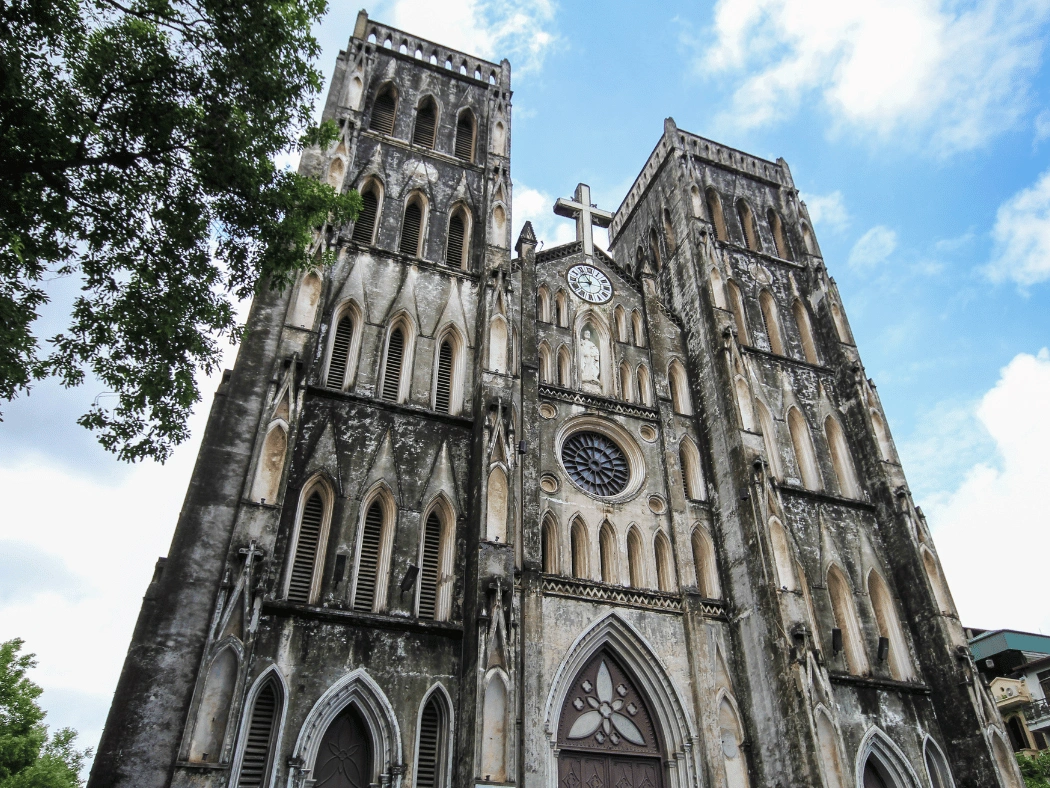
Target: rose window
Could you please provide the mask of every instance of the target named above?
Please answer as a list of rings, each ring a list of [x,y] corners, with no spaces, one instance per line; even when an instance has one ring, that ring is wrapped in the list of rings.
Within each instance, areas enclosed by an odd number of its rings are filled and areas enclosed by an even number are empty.
[[[566,439],[562,448],[562,459],[567,472],[574,483],[584,490],[595,495],[607,497],[619,494],[627,487],[630,475],[628,461],[620,447],[609,438],[602,434],[594,432],[578,432]]]

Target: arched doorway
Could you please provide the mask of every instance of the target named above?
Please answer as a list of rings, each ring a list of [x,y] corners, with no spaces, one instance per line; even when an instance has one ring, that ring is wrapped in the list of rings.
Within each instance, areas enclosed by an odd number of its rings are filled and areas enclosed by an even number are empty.
[[[558,728],[558,788],[663,788],[662,746],[649,703],[639,690],[638,685],[609,650],[604,648],[598,650],[574,679],[565,697]]]
[[[367,788],[373,780],[373,743],[366,723],[351,703],[331,723],[321,740],[313,773],[315,788]]]

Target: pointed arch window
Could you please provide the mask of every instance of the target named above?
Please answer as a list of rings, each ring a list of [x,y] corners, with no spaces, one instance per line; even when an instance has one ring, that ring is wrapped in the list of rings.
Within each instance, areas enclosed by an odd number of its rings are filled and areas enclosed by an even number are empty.
[[[319,593],[320,575],[324,560],[324,552],[330,518],[331,496],[323,482],[318,481],[307,486],[304,491],[293,543],[294,547],[287,580],[286,597],[289,601],[301,604],[314,604]]]
[[[434,410],[443,413],[450,413],[453,361],[453,349],[451,341],[447,339],[440,344],[434,400]]]
[[[570,532],[571,566],[572,576],[581,579],[587,579],[589,575],[588,563],[589,549],[589,543],[585,525],[578,519],[573,522]]]
[[[815,239],[811,230],[807,224],[802,223],[802,230],[804,245],[807,253],[814,256],[818,255]]]
[[[638,347],[645,347],[645,335],[641,313],[637,310],[632,311],[632,326],[634,338],[634,345]]]
[[[854,499],[862,496],[857,479],[851,454],[843,432],[837,419],[830,415],[825,419],[824,428],[839,487],[840,494]]]
[[[769,520],[769,533],[775,567],[778,579],[778,587],[785,590],[794,591],[798,588],[794,572],[792,555],[786,531],[784,527],[778,518],[774,517]]]
[[[876,410],[871,409],[870,413],[873,430],[875,434],[878,445],[881,458],[887,462],[893,462],[894,455],[892,445],[887,427],[885,422]]]
[[[449,221],[445,263],[451,267],[463,270],[467,270],[468,252],[468,233],[470,225],[470,215],[465,207],[459,206],[453,211]]]
[[[610,524],[606,521],[602,525],[599,531],[599,549],[601,582],[612,584],[617,581],[615,561],[616,551],[616,544],[615,535]]]
[[[711,221],[715,229],[716,240],[724,242],[728,241],[728,234],[725,220],[725,216],[720,196],[714,188],[708,188],[706,191],[706,199]]]
[[[952,607],[948,599],[947,591],[938,566],[937,560],[926,546],[922,545],[919,550],[923,560],[924,567],[932,588],[939,612],[951,615]]]
[[[556,574],[560,571],[558,557],[558,532],[556,523],[553,517],[549,514],[544,517],[542,532],[542,564],[544,573]]]
[[[758,231],[753,211],[748,203],[741,198],[737,203],[737,209],[743,232],[746,245],[748,249],[755,251],[761,251]]]
[[[822,483],[807,422],[797,408],[793,407],[788,410],[788,426],[796,459],[802,479],[803,484],[807,489],[818,491],[822,489]]]
[[[288,432],[286,424],[283,420],[275,420],[269,428],[259,456],[255,479],[252,490],[252,499],[264,503],[277,504],[288,445]]]
[[[783,477],[776,431],[773,419],[768,409],[760,399],[756,398],[759,423],[762,432],[764,447],[772,476],[780,481]]]
[[[727,281],[727,288],[729,296],[730,308],[733,314],[739,340],[741,343],[746,345],[750,344],[743,300],[741,292],[736,282],[731,279]]]
[[[670,543],[663,531],[658,531],[654,540],[654,552],[658,587],[660,591],[667,592],[674,591],[674,571]]]
[[[544,340],[539,347],[539,374],[541,383],[552,383],[554,380],[553,367],[554,369],[553,358],[553,354],[549,346]]]
[[[568,327],[568,323],[567,302],[566,295],[564,290],[559,290],[555,298],[556,320],[557,325],[561,327]]]
[[[314,271],[309,271],[303,278],[299,286],[291,316],[291,323],[296,326],[309,329],[313,328],[316,310],[321,298],[323,286],[320,276]]]
[[[817,351],[811,323],[808,311],[800,300],[796,299],[793,304],[792,311],[799,334],[805,359],[808,363],[817,365],[821,362]]]
[[[627,336],[627,328],[626,313],[622,305],[617,305],[614,310],[614,322],[616,334],[616,341],[623,342],[628,341]]]
[[[638,401],[645,406],[652,407],[652,392],[650,376],[648,368],[643,364],[638,367],[637,373],[638,387],[637,385]]]
[[[410,196],[405,207],[399,251],[403,254],[415,257],[422,257],[422,234],[425,220],[426,204],[421,194],[417,192]]]
[[[381,398],[389,402],[403,402],[403,393],[406,363],[409,353],[409,339],[406,325],[401,320],[392,327],[388,336],[382,377]]]
[[[381,199],[381,189],[374,180],[369,180],[361,191],[362,203],[362,209],[355,222],[352,234],[352,241],[366,245],[373,245],[375,241],[375,232]]]
[[[954,788],[954,782],[946,760],[940,749],[932,740],[928,738],[925,745],[924,759],[927,771],[930,778],[931,788]]]
[[[421,713],[416,758],[415,788],[440,788],[447,785],[448,740],[451,716],[448,711],[439,690],[432,692]]]
[[[263,684],[256,694],[248,718],[248,723],[244,733],[244,740],[239,773],[236,784],[237,788],[265,788],[269,786],[274,757],[278,724],[283,703],[283,692],[277,680],[271,675]]]
[[[817,736],[822,765],[824,773],[826,788],[845,788],[845,777],[839,752],[838,735],[826,712],[821,708],[815,715]]]
[[[695,184],[693,184],[690,189],[692,214],[694,218],[699,218],[703,216],[703,201],[699,187]]]
[[[393,85],[388,83],[381,88],[373,104],[369,128],[373,131],[388,135],[393,134],[398,96],[396,89]]]
[[[505,782],[507,774],[507,686],[500,671],[494,670],[489,677],[485,689],[483,713],[483,727],[481,757],[481,773],[488,779],[495,782]]]
[[[538,320],[547,323],[551,323],[551,303],[549,289],[544,285],[538,289],[537,298],[537,306]]]
[[[687,416],[692,415],[691,401],[688,388],[688,381],[684,368],[678,360],[673,360],[669,368],[668,379],[674,412]]]
[[[722,281],[722,277],[717,268],[710,268],[710,286],[714,304],[716,307],[724,310],[728,308],[726,303],[725,294]]]
[[[719,592],[715,567],[714,550],[710,538],[702,527],[698,525],[694,529],[691,537],[696,585],[699,592],[704,598],[719,598]]]
[[[440,506],[435,506],[425,518],[422,536],[417,614],[420,619],[444,621],[448,619],[450,612],[450,594],[445,591],[445,579],[451,574],[453,544],[452,527],[454,516]]]
[[[509,491],[507,475],[502,466],[497,465],[490,470],[487,489],[486,532],[488,541],[507,543],[507,538]]]
[[[777,355],[785,355],[784,347],[776,304],[772,296],[766,289],[760,293],[759,299],[762,315],[770,347],[770,351]]]
[[[741,427],[746,431],[753,432],[755,428],[754,417],[750,387],[743,376],[737,375],[734,381],[734,389],[736,396],[741,422]]]
[[[876,570],[872,569],[868,576],[868,591],[872,604],[880,636],[888,639],[889,647],[887,656],[891,676],[897,680],[909,680],[915,677],[908,654],[907,645],[892,596],[884,580]]]
[[[721,738],[721,749],[725,770],[727,788],[749,788],[748,767],[745,758],[744,751],[741,746],[744,742],[743,729],[737,712],[727,696],[724,696],[719,706],[718,719]]]
[[[237,678],[239,663],[237,653],[231,645],[221,650],[213,660],[209,669],[198,709],[190,746],[189,761],[199,763],[219,763],[221,759],[232,700]]]
[[[329,185],[339,193],[345,172],[345,160],[341,157],[336,157],[330,163],[327,180]]]
[[[858,675],[867,673],[869,669],[867,656],[864,647],[859,622],[857,617],[852,589],[842,570],[833,565],[827,572],[827,586],[831,601],[835,625],[841,632],[842,644],[848,668],[851,673]]]
[[[374,747],[368,724],[363,718],[355,704],[351,703],[332,721],[321,740],[311,775],[315,785],[348,788],[352,786],[367,786],[376,781],[373,760]]]
[[[687,437],[682,440],[680,446],[680,461],[685,495],[687,500],[705,500],[707,495],[701,470],[699,452],[691,440]]]
[[[628,531],[627,542],[627,551],[630,586],[634,588],[642,588],[646,587],[644,566],[645,562],[643,545],[642,540],[637,528],[632,526]]]
[[[558,354],[558,385],[564,388],[569,388],[571,385],[571,359],[568,350],[563,344],[559,349]]]
[[[633,376],[628,364],[625,362],[619,366],[620,389],[622,399],[627,402],[634,402],[633,387]]]
[[[417,108],[412,144],[427,148],[434,148],[438,116],[438,110],[434,98],[429,96],[423,99]]]
[[[357,321],[353,308],[348,305],[336,313],[335,329],[330,340],[329,361],[325,381],[326,387],[339,390],[345,389],[350,383],[353,367],[351,362],[355,350]]]
[[[386,603],[386,593],[394,520],[393,503],[381,492],[367,502],[359,539],[359,551],[352,607],[357,612],[378,612],[384,610]]]
[[[773,208],[769,208],[767,212],[767,218],[776,249],[777,256],[784,260],[793,261],[793,257],[784,232],[783,224],[778,214]]]
[[[464,109],[459,114],[457,121],[455,144],[455,154],[458,158],[470,162],[474,160],[475,138],[475,130],[476,126],[473,113],[468,109]]]

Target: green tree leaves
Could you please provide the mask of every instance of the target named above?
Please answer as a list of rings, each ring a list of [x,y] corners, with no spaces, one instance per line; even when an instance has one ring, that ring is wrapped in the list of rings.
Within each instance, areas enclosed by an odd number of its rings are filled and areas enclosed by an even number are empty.
[[[1045,750],[1032,758],[1020,753],[1015,754],[1026,788],[1050,788],[1050,750]]]
[[[42,724],[45,713],[36,702],[43,690],[26,677],[26,672],[36,664],[32,655],[19,655],[24,641],[17,639],[0,644],[0,788],[80,788],[79,772],[90,751],[77,751],[74,746],[76,732],[70,729],[62,729],[48,740],[46,726]]]
[[[101,444],[124,460],[163,459],[187,436],[186,419],[200,396],[195,376],[216,370],[223,341],[240,337],[234,305],[263,287],[284,287],[312,263],[307,252],[322,226],[350,222],[360,209],[360,197],[275,166],[274,157],[293,148],[331,145],[339,135],[335,124],[311,125],[312,101],[323,82],[313,63],[320,49],[310,30],[326,10],[326,0],[11,0],[0,8],[0,250],[0,397],[10,399],[26,391],[34,380],[55,374],[67,387],[81,384],[88,369],[117,397],[92,408],[79,422],[96,431]],[[46,339],[34,334],[34,322],[47,301],[45,282],[55,276],[76,276],[83,285],[67,330]]]

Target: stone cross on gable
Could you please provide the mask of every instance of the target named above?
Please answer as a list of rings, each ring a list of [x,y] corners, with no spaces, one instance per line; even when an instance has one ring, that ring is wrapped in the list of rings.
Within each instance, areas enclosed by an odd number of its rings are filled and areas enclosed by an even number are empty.
[[[593,256],[593,242],[592,227],[597,226],[605,228],[610,227],[613,217],[613,213],[599,209],[590,202],[590,189],[587,184],[579,183],[576,188],[573,199],[558,198],[554,206],[554,211],[557,215],[575,219],[577,240],[582,241],[584,253],[588,256]]]

